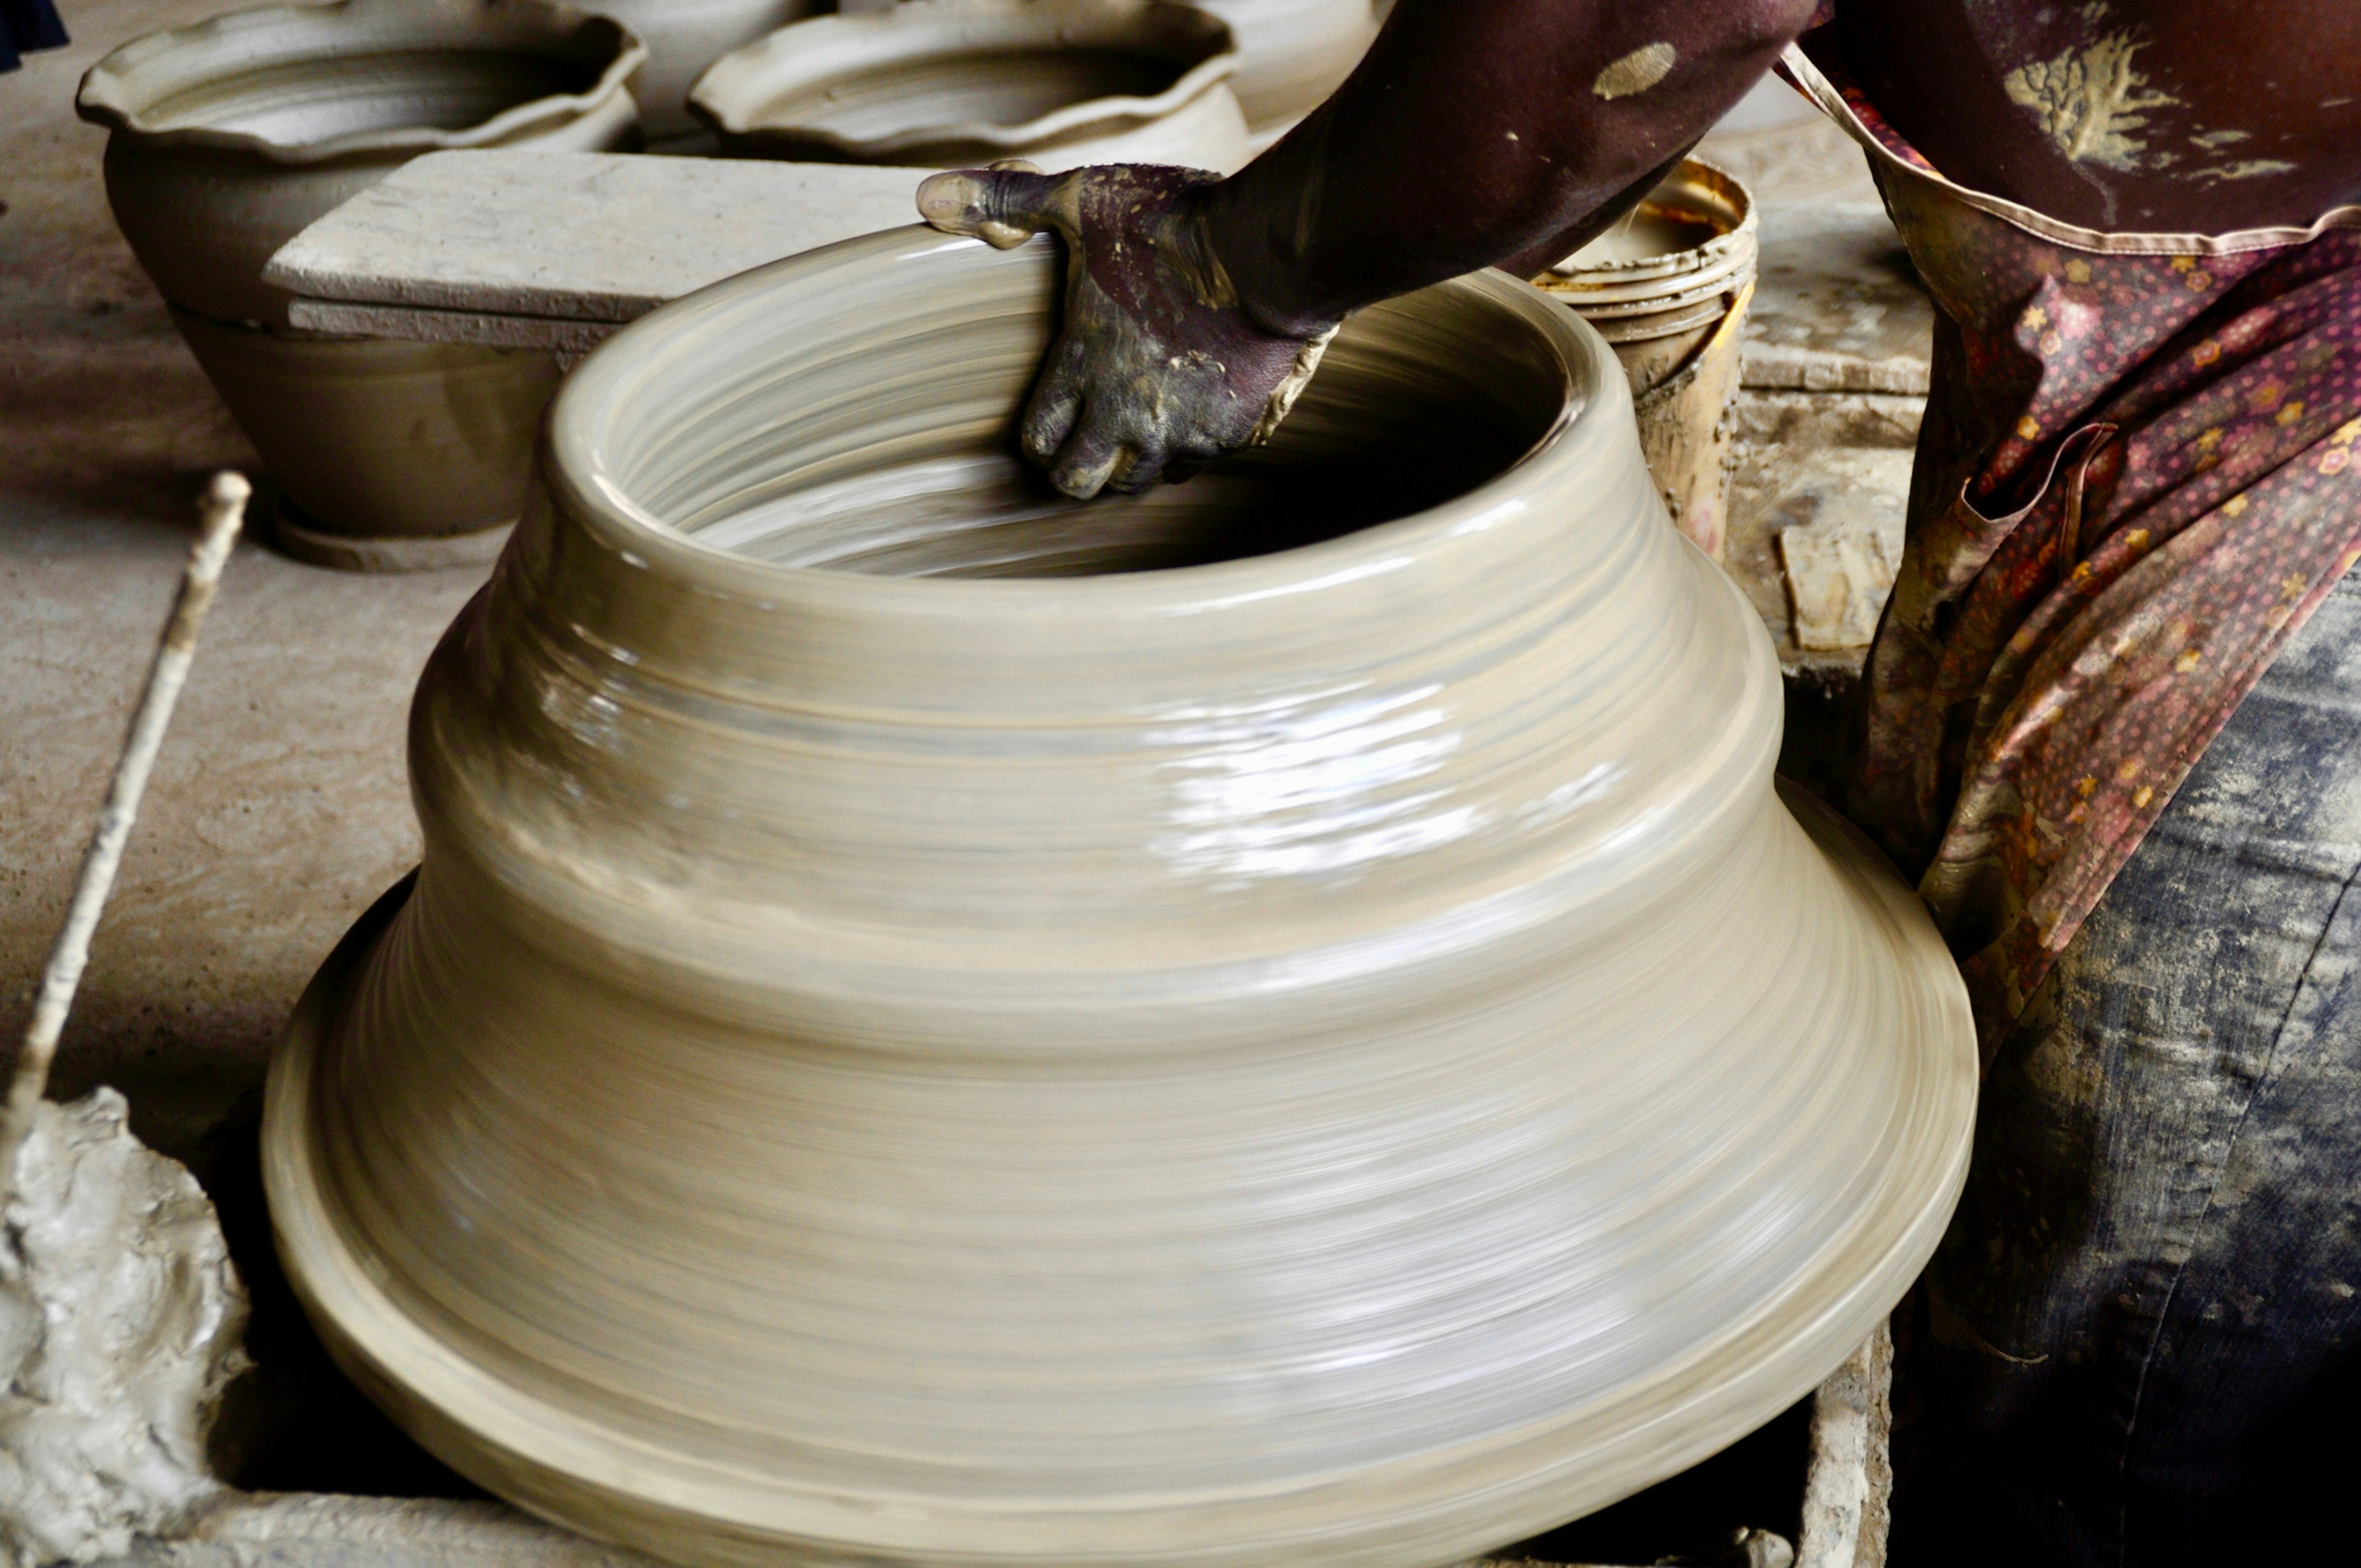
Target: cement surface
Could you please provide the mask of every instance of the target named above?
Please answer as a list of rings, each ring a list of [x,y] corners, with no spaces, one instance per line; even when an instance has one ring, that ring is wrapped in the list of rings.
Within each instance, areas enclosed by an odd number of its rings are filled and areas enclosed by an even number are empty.
[[[71,48],[30,56],[0,91],[0,428],[9,432],[0,487],[0,1028],[19,1030],[193,532],[193,498],[213,468],[257,461],[170,324],[162,304],[115,229],[99,175],[105,134],[75,119],[71,98],[82,71],[120,42],[221,10],[220,0],[93,0],[66,8]],[[434,641],[483,576],[482,568],[394,578],[356,576],[294,564],[249,537],[230,565],[178,717],[165,745],[62,1047],[53,1092],[62,1100],[105,1082],[126,1092],[140,1137],[183,1158],[242,1091],[258,1085],[276,1035],[302,985],[337,934],[418,852],[401,761],[407,695]]]
[[[664,158],[516,148],[430,154],[406,166],[306,230],[275,258],[267,276],[299,293],[343,302],[434,312],[620,323],[730,274],[818,246],[916,222],[915,192],[926,170],[703,158]],[[315,308],[302,323],[346,331],[346,321],[322,317]]]

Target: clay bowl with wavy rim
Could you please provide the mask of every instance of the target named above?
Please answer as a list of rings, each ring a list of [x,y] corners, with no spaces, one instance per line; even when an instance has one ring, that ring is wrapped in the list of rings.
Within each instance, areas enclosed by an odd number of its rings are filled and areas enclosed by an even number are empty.
[[[592,151],[637,145],[637,112],[626,85],[646,52],[618,23],[536,0],[346,0],[240,12],[139,39],[108,54],[84,78],[77,104],[83,117],[111,128],[104,162],[109,200],[122,232],[171,307],[177,327],[279,484],[281,548],[329,565],[395,570],[489,561],[522,502],[534,430],[559,377],[550,355],[461,345],[427,345],[305,333],[288,323],[289,292],[262,280],[263,264],[302,229],[423,151],[506,145]]]
[[[961,168],[1021,158],[1053,172],[1093,163],[1148,162],[1233,171],[1250,157],[1246,122],[1226,82],[1238,60],[1228,27],[1207,11],[1166,0],[909,0],[884,11],[816,17],[791,25],[715,62],[690,93],[690,108],[715,128],[727,153],[798,160]]]
[[[271,1073],[264,1160],[281,1256],[341,1364],[427,1446],[488,1487],[568,1525],[686,1563],[1451,1564],[1612,1501],[1721,1448],[1813,1387],[1880,1321],[1934,1247],[1964,1173],[1977,1071],[1964,987],[1913,894],[1856,837],[1773,792],[1782,689],[1768,636],[1735,587],[1671,529],[1643,468],[1617,361],[1570,313],[1497,272],[1444,284],[1355,315],[1274,442],[1182,485],[1104,504],[1056,498],[1011,453],[1013,426],[1055,321],[1061,258],[1046,240],[1004,253],[917,228],[866,237],[730,279],[626,328],[577,369],[554,404],[526,520],[422,677],[410,739],[424,864],[359,922],[309,987]]]
[[[76,104],[82,117],[110,129],[104,169],[111,207],[134,252],[170,303],[224,323],[286,326],[288,292],[261,281],[263,264],[302,228],[423,151],[515,145],[608,151],[631,143],[638,115],[627,85],[646,50],[618,24],[540,0],[342,0],[241,11],[137,39],[104,57],[84,76]]]

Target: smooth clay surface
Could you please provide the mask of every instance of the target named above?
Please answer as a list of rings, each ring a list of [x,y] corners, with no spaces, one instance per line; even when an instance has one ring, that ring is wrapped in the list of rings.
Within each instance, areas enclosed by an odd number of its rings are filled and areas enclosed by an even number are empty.
[[[1233,171],[1249,158],[1248,125],[1226,82],[1239,60],[1228,27],[1206,11],[1158,0],[907,0],[876,13],[820,16],[789,26],[719,60],[696,86],[689,101],[733,152],[802,160],[886,163],[930,168],[970,167],[1020,157],[1053,172],[1093,163],[1148,162]]]
[[[1191,484],[1087,508],[1049,498],[1005,454],[1054,318],[1060,256],[1047,240],[1005,253],[913,228],[848,242],[725,281],[628,327],[576,371],[554,406],[538,491],[488,590],[456,622],[423,677],[411,738],[425,864],[359,923],[313,981],[271,1077],[264,1157],[281,1253],[339,1358],[421,1440],[492,1489],[570,1525],[689,1563],[1451,1564],[1606,1504],[1726,1445],[1811,1388],[1879,1321],[1933,1247],[1965,1168],[1976,1068],[1962,987],[1909,890],[1839,828],[1792,815],[1773,789],[1781,688],[1765,632],[1730,584],[1671,530],[1642,466],[1620,369],[1572,313],[1497,273],[1443,285],[1356,315],[1273,444]]]

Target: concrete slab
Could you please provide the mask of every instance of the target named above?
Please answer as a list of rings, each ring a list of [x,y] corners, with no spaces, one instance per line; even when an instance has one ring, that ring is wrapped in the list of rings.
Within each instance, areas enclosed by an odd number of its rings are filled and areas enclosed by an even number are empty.
[[[708,284],[772,260],[888,227],[916,225],[915,192],[924,170],[519,149],[444,151],[418,159],[303,231],[271,260],[265,278],[306,297],[291,313],[299,326],[363,334],[566,348],[587,347],[606,331]]]
[[[1769,207],[1763,213],[1760,282],[1743,347],[1745,386],[1828,392],[1926,395],[1935,313],[1882,205],[1832,203]]]

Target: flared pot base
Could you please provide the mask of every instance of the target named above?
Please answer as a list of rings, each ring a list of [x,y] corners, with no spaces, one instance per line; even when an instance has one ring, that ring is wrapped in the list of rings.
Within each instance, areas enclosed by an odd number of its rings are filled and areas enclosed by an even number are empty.
[[[398,1176],[346,1146],[347,1113],[328,1110],[357,1016],[381,998],[388,959],[416,876],[391,888],[351,929],[306,990],[270,1077],[264,1135],[265,1180],[285,1268],[341,1366],[426,1448],[488,1488],[570,1527],[695,1566],[836,1562],[1249,1566],[1280,1562],[1378,1568],[1440,1568],[1581,1516],[1682,1471],[1763,1424],[1817,1384],[1883,1318],[1933,1250],[1964,1178],[1975,1095],[1973,1041],[1955,970],[1916,901],[1867,841],[1807,798],[1782,790],[1828,871],[1843,923],[1862,933],[1888,983],[1833,999],[1820,1026],[1878,1035],[1907,1090],[1892,1115],[1902,1140],[1846,1236],[1713,1336],[1620,1380],[1611,1398],[1543,1423],[1507,1421],[1482,1440],[1234,1495],[1055,1499],[844,1496],[810,1477],[666,1449],[665,1433],[598,1420],[483,1356],[468,1328],[418,1308],[395,1253],[365,1238],[351,1193]],[[678,1347],[647,1347],[661,1361]]]

